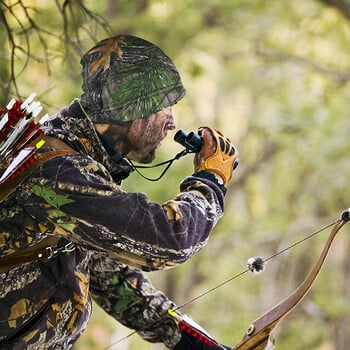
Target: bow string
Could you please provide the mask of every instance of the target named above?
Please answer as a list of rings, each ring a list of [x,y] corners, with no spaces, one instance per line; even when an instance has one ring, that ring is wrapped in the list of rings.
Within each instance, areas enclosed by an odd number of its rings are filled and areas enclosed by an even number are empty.
[[[320,256],[311,271],[295,291],[288,297],[261,316],[256,320],[250,324],[245,334],[240,342],[231,349],[233,350],[266,350],[273,349],[274,345],[274,340],[271,333],[281,320],[289,314],[304,298],[314,283],[325,261],[335,237],[342,227],[350,221],[350,208],[342,213],[340,217],[335,223],[327,240]]]
[[[343,211],[339,219],[329,224],[291,245],[279,251],[266,259],[259,258],[255,258],[254,263],[258,263],[259,268],[268,261],[304,242],[319,233],[333,226],[320,256],[308,275],[292,294],[276,305],[254,321],[249,325],[245,334],[240,342],[231,349],[234,350],[273,350],[275,341],[271,333],[274,329],[281,321],[285,317],[301,302],[308,293],[320,272],[323,266],[333,242],[337,234],[350,220],[350,208]],[[175,308],[169,312],[171,314],[198,300],[208,294],[249,272],[254,272],[248,260],[248,265],[247,269],[214,286]],[[104,350],[110,349],[112,346],[117,344],[137,333],[134,331],[106,347]],[[162,318],[151,324],[154,326],[161,325],[164,319]],[[187,327],[192,327],[183,320],[181,315],[177,315],[179,322],[184,321]]]

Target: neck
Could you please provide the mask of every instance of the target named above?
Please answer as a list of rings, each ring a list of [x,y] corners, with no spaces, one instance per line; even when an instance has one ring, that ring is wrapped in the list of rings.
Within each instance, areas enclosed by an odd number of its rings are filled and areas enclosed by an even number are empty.
[[[119,183],[123,180],[128,177],[133,170],[133,166],[128,160],[124,158],[128,152],[122,151],[124,143],[121,141],[116,144],[120,147],[111,147],[115,142],[115,137],[110,141],[109,133],[105,131],[106,132],[101,132],[97,129],[101,129],[97,126],[96,130],[99,137],[105,149],[113,161],[119,166],[119,170],[116,172],[111,174],[114,180]]]
[[[129,151],[127,146],[124,140],[126,138],[123,136],[126,132],[125,127],[117,124],[95,123],[94,122],[94,126],[105,148],[107,149],[108,153],[118,153],[122,155],[122,156],[126,156]]]

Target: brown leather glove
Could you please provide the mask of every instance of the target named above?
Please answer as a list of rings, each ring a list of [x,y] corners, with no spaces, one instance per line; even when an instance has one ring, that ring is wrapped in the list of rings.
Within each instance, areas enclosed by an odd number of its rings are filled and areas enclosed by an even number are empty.
[[[235,147],[228,138],[227,138],[219,131],[210,127],[207,126],[199,128],[198,133],[203,137],[203,144],[200,152],[195,155],[194,162],[195,171],[208,171],[218,175],[222,178],[224,185],[226,185],[232,178],[233,171],[237,166],[239,161],[238,158],[238,152]]]

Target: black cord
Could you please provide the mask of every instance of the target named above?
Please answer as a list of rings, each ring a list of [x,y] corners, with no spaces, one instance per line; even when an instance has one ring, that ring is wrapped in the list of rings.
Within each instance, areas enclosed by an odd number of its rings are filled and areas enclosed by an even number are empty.
[[[147,180],[152,181],[157,181],[161,179],[169,169],[175,160],[177,160],[191,152],[190,152],[186,149],[184,149],[184,150],[176,154],[173,158],[157,164],[149,166],[135,165],[134,165],[132,161],[128,159],[128,160],[132,166],[133,169],[142,177]],[[159,176],[155,178],[151,178],[146,176],[141,173],[138,169],[149,169],[165,165],[168,164]]]

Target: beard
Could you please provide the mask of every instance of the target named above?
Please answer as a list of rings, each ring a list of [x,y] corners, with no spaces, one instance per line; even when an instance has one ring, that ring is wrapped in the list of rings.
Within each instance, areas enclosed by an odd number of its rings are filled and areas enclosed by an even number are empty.
[[[128,158],[133,161],[135,161],[142,164],[148,164],[152,162],[155,158],[155,149],[153,149],[145,155],[141,155],[136,152],[132,151],[127,154],[127,158]]]
[[[146,118],[127,122],[120,124],[110,124],[102,135],[105,142],[109,144],[109,146],[117,152],[119,152],[131,160],[143,164],[151,163],[155,158],[155,154],[160,141],[165,137],[163,129],[155,127],[153,119]]]

